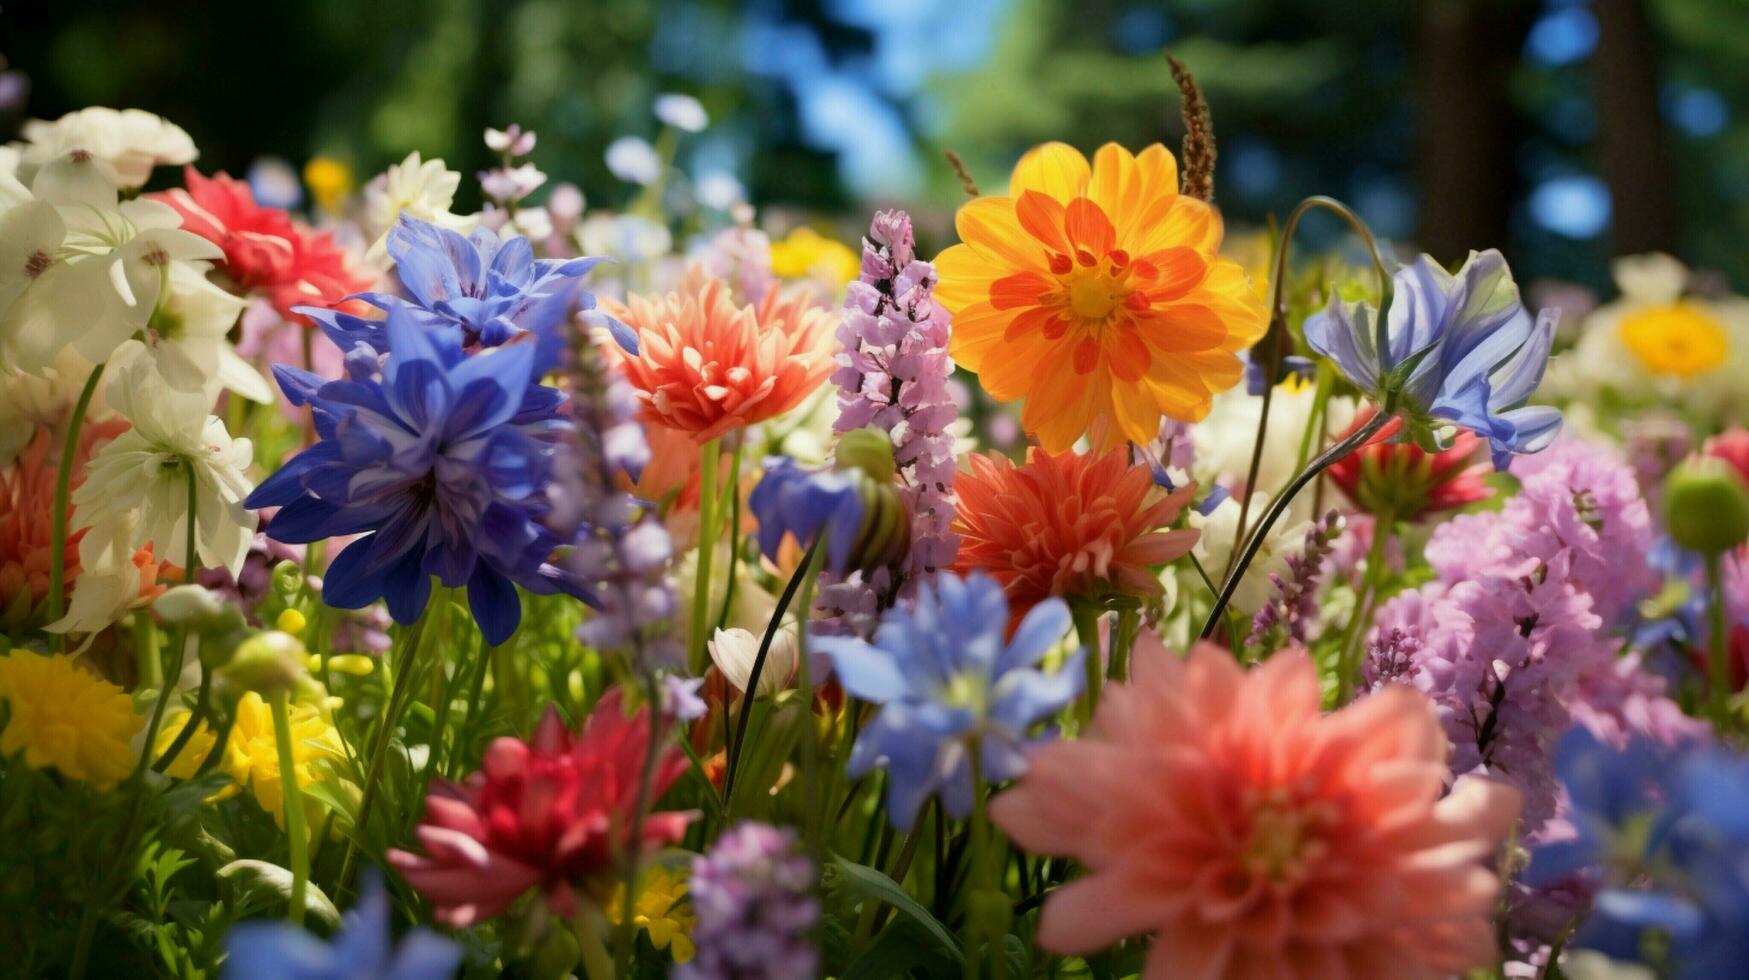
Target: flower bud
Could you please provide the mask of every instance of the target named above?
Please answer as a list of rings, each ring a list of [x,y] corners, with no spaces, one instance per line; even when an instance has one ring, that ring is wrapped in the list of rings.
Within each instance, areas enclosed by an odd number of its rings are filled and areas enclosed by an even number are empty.
[[[1749,540],[1749,486],[1728,462],[1709,456],[1695,456],[1680,464],[1667,478],[1664,489],[1664,517],[1671,537],[1682,548],[1708,555],[1719,555]]]
[[[220,671],[221,678],[228,684],[241,689],[254,691],[266,697],[279,693],[289,693],[295,690],[305,671],[306,652],[303,643],[289,633],[275,630],[260,632],[239,645],[231,659]]]
[[[847,568],[868,571],[895,565],[904,558],[910,543],[910,514],[899,488],[890,478],[884,480],[876,479],[862,469],[854,473],[857,494],[861,497],[863,519],[847,563]]]
[[[850,470],[860,470],[874,480],[889,483],[895,478],[896,470],[892,442],[887,434],[879,429],[868,427],[844,433],[836,444],[834,468],[841,471]]]
[[[154,600],[152,606],[154,612],[162,622],[173,625],[183,624],[197,630],[207,625],[217,623],[227,609],[224,602],[215,592],[198,585],[186,584],[170,588]]]

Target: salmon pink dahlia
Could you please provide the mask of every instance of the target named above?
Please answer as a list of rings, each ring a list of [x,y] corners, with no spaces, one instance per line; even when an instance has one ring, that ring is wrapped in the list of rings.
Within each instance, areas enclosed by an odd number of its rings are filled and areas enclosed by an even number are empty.
[[[1455,510],[1490,497],[1492,491],[1484,479],[1490,468],[1481,458],[1482,441],[1473,433],[1462,429],[1452,437],[1450,448],[1432,453],[1401,439],[1402,421],[1395,418],[1366,443],[1328,468],[1328,476],[1358,508],[1372,515],[1411,521],[1441,512]],[[1358,430],[1370,420],[1378,409],[1369,407],[1358,413],[1345,436]]]
[[[617,688],[602,697],[579,735],[570,734],[554,708],[549,710],[529,742],[503,736],[488,746],[481,770],[459,785],[438,780],[426,802],[426,815],[416,834],[426,854],[390,850],[389,863],[434,904],[438,921],[461,928],[497,916],[532,887],[540,889],[553,913],[567,918],[577,910],[577,890],[582,888],[588,901],[605,901],[613,892],[646,752],[651,750],[646,708],[626,716]],[[642,824],[640,847],[651,851],[679,842],[692,813],[648,813]],[[687,766],[680,748],[663,751],[656,764],[651,799],[657,799]]]
[[[770,419],[796,407],[823,382],[833,367],[835,318],[803,292],[771,290],[755,305],[737,305],[728,284],[694,271],[676,291],[657,297],[629,296],[625,304],[603,302],[605,309],[635,330],[636,342],[619,347],[623,369],[644,407],[645,420],[688,433],[699,446],[736,429]]]
[[[1519,795],[1503,784],[1466,776],[1445,795],[1447,740],[1425,696],[1393,685],[1332,714],[1321,714],[1318,672],[1303,650],[1284,650],[1248,674],[1225,651],[1203,643],[1182,660],[1151,640],[1138,649],[1134,682],[1108,687],[1090,727],[1078,740],[1048,744],[1034,752],[1027,775],[990,805],[992,818],[1025,850],[1075,858],[1088,872],[1047,897],[1036,937],[1041,946],[1062,953],[1091,953],[1137,933],[1155,934],[1143,976],[1151,980],[1332,978],[1336,980],[1434,980],[1493,963],[1496,943],[1490,917],[1501,887],[1487,863],[1519,817]]]
[[[151,195],[179,212],[185,229],[216,244],[224,251],[224,269],[242,292],[263,294],[284,319],[308,325],[309,319],[292,311],[297,306],[335,307],[349,295],[369,287],[372,281],[349,270],[346,254],[329,233],[316,231],[295,221],[284,210],[258,205],[248,184],[221,172],[208,179],[190,166],[184,170],[186,187]]]
[[[1121,595],[1151,598],[1162,591],[1154,569],[1189,553],[1200,532],[1188,529],[1169,530],[1195,489],[1189,485],[1169,494],[1157,487],[1147,466],[1130,464],[1125,448],[1102,455],[1052,454],[1034,448],[1021,466],[998,454],[969,456],[970,471],[956,479],[957,515],[952,528],[962,539],[953,569],[963,576],[980,569],[1004,585],[1015,622],[1037,603],[1050,596],[1099,600]]]

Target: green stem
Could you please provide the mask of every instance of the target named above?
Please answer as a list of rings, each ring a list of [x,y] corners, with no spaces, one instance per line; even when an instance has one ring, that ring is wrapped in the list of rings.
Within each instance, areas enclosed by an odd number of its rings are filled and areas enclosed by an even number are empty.
[[[727,529],[731,546],[729,564],[724,593],[717,616],[714,621],[716,628],[726,628],[735,596],[739,564],[741,559],[740,534],[741,518],[738,482],[745,440],[738,442],[732,456],[729,480],[725,484],[722,495],[729,508]]]
[[[822,864],[818,828],[811,819],[817,808],[816,798],[819,792],[817,773],[817,741],[818,729],[813,716],[814,690],[807,647],[809,614],[813,606],[814,591],[826,558],[826,548],[815,546],[807,562],[800,592],[797,639],[798,682],[803,716],[803,729],[801,735],[804,831],[808,850],[818,868]]]
[[[601,913],[590,900],[579,901],[579,911],[572,925],[581,955],[585,980],[614,980],[615,968],[602,938],[607,923]]]
[[[1328,360],[1319,360],[1317,370],[1317,380],[1313,403],[1302,436],[1295,463],[1295,472],[1303,470],[1310,457],[1315,442],[1322,449],[1322,440],[1314,438],[1321,435],[1325,427],[1328,403],[1332,394],[1335,375],[1334,370]]]
[[[1383,581],[1388,543],[1394,528],[1394,517],[1387,511],[1375,516],[1373,535],[1365,560],[1366,565],[1361,583],[1356,593],[1355,608],[1340,640],[1337,664],[1337,695],[1339,704],[1346,704],[1358,686],[1357,677],[1360,657],[1356,646],[1370,621],[1379,588]]]
[[[195,703],[188,717],[176,736],[164,752],[153,765],[153,771],[163,772],[177,759],[207,714],[207,705],[211,684],[211,673],[202,660],[200,680],[195,697]]]
[[[654,672],[647,674],[646,703],[645,709],[649,720],[648,741],[642,764],[625,844],[624,895],[620,925],[616,937],[616,958],[623,972],[629,976],[637,929],[635,918],[636,903],[641,885],[642,832],[647,810],[650,806],[657,761],[660,757],[666,719],[661,701],[661,690]]]
[[[369,820],[386,759],[388,744],[410,689],[409,679],[415,674],[414,668],[424,643],[428,621],[437,602],[430,601],[418,619],[409,629],[402,645],[404,651],[391,694],[373,738],[354,834],[350,836],[336,883],[337,892],[345,890],[358,855],[360,839],[368,834]]]
[[[717,480],[720,457],[720,440],[712,439],[702,447],[700,457],[700,517],[690,636],[692,646],[689,655],[694,675],[702,675],[708,663],[707,628],[715,544],[718,530],[716,526]]]
[[[50,552],[49,586],[47,616],[49,622],[55,622],[63,616],[65,589],[65,552],[69,534],[68,528],[70,487],[74,462],[86,413],[105,369],[105,364],[98,364],[91,371],[69,418],[61,456],[58,465],[52,514],[51,536],[54,546]],[[55,641],[64,648],[64,633]]]
[[[482,703],[484,683],[493,652],[482,633],[470,683],[467,710],[460,733],[451,750],[446,771],[450,779],[458,775],[458,767],[467,747],[473,744],[476,726],[482,713]]]
[[[1098,633],[1099,610],[1088,603],[1075,602],[1071,604],[1071,612],[1078,640],[1083,648],[1085,684],[1079,715],[1083,728],[1089,723],[1096,712],[1101,691],[1103,672],[1101,668],[1101,648]]]
[[[1709,706],[1716,725],[1727,732],[1732,726],[1730,699],[1732,685],[1728,652],[1728,635],[1722,569],[1722,556],[1716,553],[1707,556],[1707,574],[1709,590],[1711,594],[1709,658],[1710,674]]]
[[[284,822],[289,845],[292,880],[288,918],[295,925],[302,925],[305,913],[305,898],[309,873],[308,839],[300,787],[297,779],[292,742],[292,731],[287,692],[283,691],[274,692],[270,701],[274,723],[284,814]]]
[[[1119,614],[1116,629],[1114,633],[1107,674],[1110,679],[1121,682],[1127,681],[1130,673],[1130,654],[1139,633],[1140,625],[1140,610],[1135,608],[1124,608]]]
[[[741,708],[733,741],[726,743],[727,762],[723,798],[725,816],[729,813],[738,770],[738,761],[747,736],[752,707],[769,651],[786,612],[814,561],[815,554],[821,549],[820,539],[816,538],[784,589],[769,621],[749,674],[747,689],[743,694]],[[806,615],[800,618],[805,623]]]

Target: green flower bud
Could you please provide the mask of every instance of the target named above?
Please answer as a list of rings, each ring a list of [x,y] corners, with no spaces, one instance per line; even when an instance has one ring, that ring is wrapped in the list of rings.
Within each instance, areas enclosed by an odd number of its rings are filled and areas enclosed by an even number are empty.
[[[255,691],[267,697],[277,693],[295,691],[304,675],[307,653],[302,642],[290,634],[276,630],[259,632],[240,644],[228,663],[220,669],[219,675],[224,682],[239,689]]]
[[[1680,547],[1706,555],[1719,555],[1749,540],[1749,486],[1728,462],[1709,456],[1694,456],[1677,466],[1666,479],[1664,490],[1664,517],[1671,537]]]
[[[910,543],[910,514],[896,482],[897,468],[890,439],[884,431],[870,427],[842,434],[836,448],[834,469],[853,474],[863,506],[863,519],[848,565],[866,572],[895,565],[905,557]]]
[[[881,430],[870,427],[851,431],[842,435],[836,446],[834,468],[841,471],[855,469],[863,472],[876,481],[891,483],[895,477],[897,468],[893,455],[893,447],[889,436]]]
[[[197,630],[217,622],[224,614],[226,606],[222,598],[210,590],[198,585],[186,584],[170,588],[153,601],[152,608],[160,620],[171,625],[183,624]]]

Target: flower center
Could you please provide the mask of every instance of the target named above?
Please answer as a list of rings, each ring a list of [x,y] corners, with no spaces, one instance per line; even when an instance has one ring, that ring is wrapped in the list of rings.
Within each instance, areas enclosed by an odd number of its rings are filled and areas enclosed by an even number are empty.
[[[1294,803],[1279,789],[1266,795],[1252,807],[1248,842],[1241,856],[1242,865],[1251,873],[1279,881],[1294,881],[1303,875],[1307,861],[1315,858],[1327,847],[1321,840],[1323,828],[1331,821],[1322,807]]]
[[[1075,316],[1083,320],[1097,322],[1104,321],[1115,310],[1124,303],[1129,291],[1125,282],[1116,276],[1103,273],[1097,269],[1079,270],[1069,278],[1067,285],[1068,304]]]
[[[1640,311],[1624,318],[1619,327],[1622,342],[1648,372],[1688,379],[1713,370],[1725,363],[1729,350],[1728,337],[1722,324],[1697,304],[1680,302],[1673,305]]]

